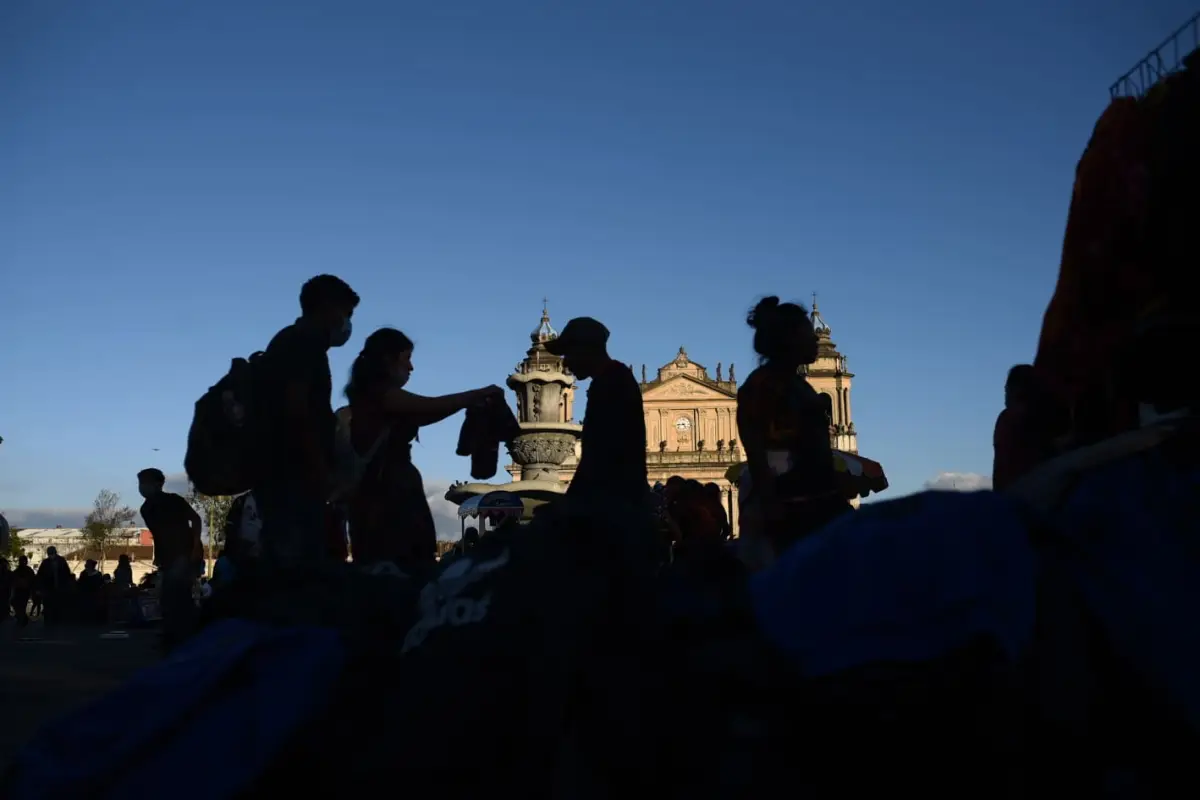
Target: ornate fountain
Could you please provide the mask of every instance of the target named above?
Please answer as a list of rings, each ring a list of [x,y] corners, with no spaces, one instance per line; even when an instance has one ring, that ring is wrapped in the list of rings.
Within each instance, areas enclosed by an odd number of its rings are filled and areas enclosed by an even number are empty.
[[[544,345],[557,337],[544,304],[540,322],[530,336],[531,344],[524,358],[506,380],[506,385],[515,392],[517,415],[522,433],[508,448],[514,462],[506,468],[512,476],[512,482],[502,485],[483,483],[455,483],[446,493],[446,500],[460,504],[469,497],[499,490],[512,492],[527,501],[545,501],[563,493],[577,463],[582,425],[572,422],[574,406],[575,377],[566,370],[562,359],[547,352]]]

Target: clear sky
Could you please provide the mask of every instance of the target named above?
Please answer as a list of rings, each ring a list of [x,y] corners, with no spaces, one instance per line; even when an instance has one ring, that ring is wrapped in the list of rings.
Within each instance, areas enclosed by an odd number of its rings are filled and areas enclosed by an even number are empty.
[[[591,314],[610,325],[614,356],[654,370],[684,345],[700,364],[736,363],[743,378],[754,364],[744,312],[764,293],[808,302],[813,291],[856,377],[852,402],[863,454],[884,462],[898,496],[946,472],[988,474],[992,431],[1007,367],[1030,359],[1056,272],[1074,168],[1114,80],[1192,14],[1196,0],[954,1],[648,0],[372,2],[129,0],[8,0],[0,5],[0,291],[7,331],[0,353],[0,504],[14,524],[75,524],[101,487],[136,502],[136,470],[149,465],[179,472],[193,403],[235,357],[260,348],[297,314],[302,280],[325,271],[345,277],[363,297],[352,343],[332,356],[337,392],[364,336],[379,325],[397,325],[416,341],[414,391],[441,393],[501,382],[523,354],[546,295],[554,322]],[[426,430],[414,454],[433,494],[469,470],[452,452],[459,419]]]

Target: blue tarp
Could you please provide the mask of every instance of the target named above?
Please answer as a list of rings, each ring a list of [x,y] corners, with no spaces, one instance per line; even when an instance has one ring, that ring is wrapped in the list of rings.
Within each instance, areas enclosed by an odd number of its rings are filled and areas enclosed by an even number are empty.
[[[872,663],[932,660],[981,636],[990,636],[1014,659],[1031,645],[1034,627],[1037,564],[1025,525],[1010,500],[996,493],[928,492],[874,505],[842,517],[818,533],[794,544],[769,568],[753,577],[751,587],[757,622],[764,635],[789,656],[804,676],[816,677]]]
[[[51,724],[20,751],[1,794],[10,800],[154,797],[165,794],[176,800],[208,800],[229,797],[249,786],[268,766],[294,731],[325,706],[343,666],[343,649],[337,632],[320,628],[277,628],[234,619],[215,624],[158,664],[144,670],[100,700]],[[215,743],[225,755],[217,768],[207,768],[205,754],[211,754]]]

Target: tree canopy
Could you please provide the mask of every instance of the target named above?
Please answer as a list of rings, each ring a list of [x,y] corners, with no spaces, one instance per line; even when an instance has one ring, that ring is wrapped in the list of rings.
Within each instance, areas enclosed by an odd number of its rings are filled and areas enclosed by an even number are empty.
[[[130,526],[136,517],[136,511],[127,505],[122,505],[120,495],[108,489],[102,489],[94,501],[92,511],[86,516],[81,532],[89,550],[99,551],[101,563],[105,560],[106,548],[114,533]]]

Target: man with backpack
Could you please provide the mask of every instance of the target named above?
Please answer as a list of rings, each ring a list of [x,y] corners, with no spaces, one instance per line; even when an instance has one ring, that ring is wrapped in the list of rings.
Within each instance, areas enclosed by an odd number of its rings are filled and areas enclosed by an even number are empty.
[[[261,382],[255,380],[259,454],[257,472],[252,489],[262,524],[262,554],[268,568],[296,566],[326,559],[325,506],[332,484],[331,472],[336,428],[332,402],[332,383],[328,349],[345,345],[352,331],[351,318],[361,299],[347,283],[332,275],[318,275],[304,284],[300,294],[301,317],[274,336],[263,356],[264,373]]]

